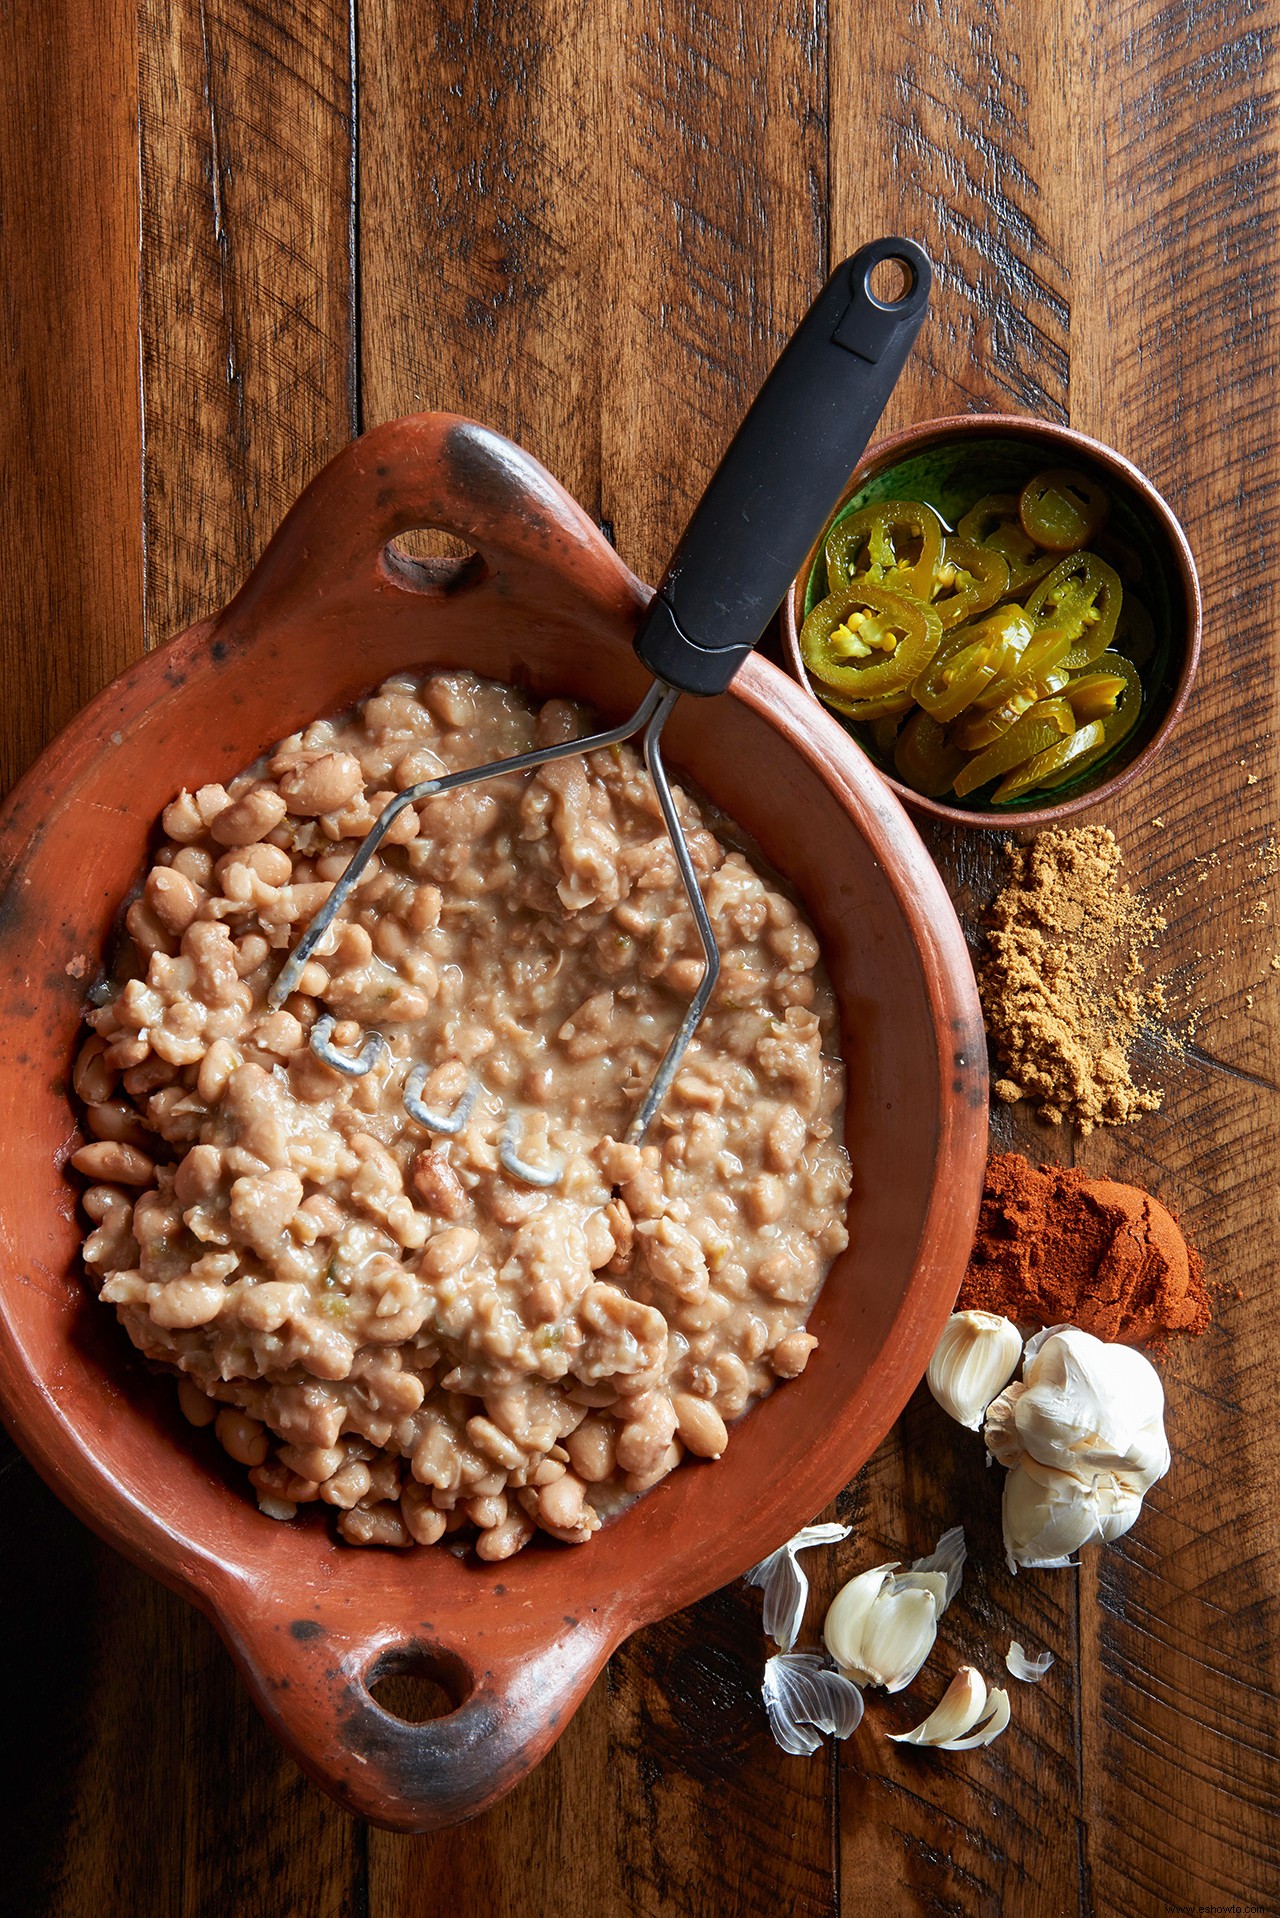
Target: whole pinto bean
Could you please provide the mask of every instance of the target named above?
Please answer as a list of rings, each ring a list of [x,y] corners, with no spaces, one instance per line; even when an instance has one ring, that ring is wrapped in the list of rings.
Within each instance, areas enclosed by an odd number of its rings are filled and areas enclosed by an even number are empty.
[[[96,1033],[85,1042],[77,1058],[73,1071],[73,1082],[77,1095],[86,1104],[101,1104],[109,1099],[114,1088],[117,1076],[104,1061],[105,1041]]]
[[[104,1140],[83,1147],[71,1156],[71,1165],[78,1172],[96,1181],[106,1181],[123,1186],[146,1187],[154,1183],[155,1169],[152,1160],[137,1148],[120,1141]]]
[[[712,1404],[700,1397],[684,1393],[674,1395],[672,1402],[676,1417],[679,1438],[688,1451],[699,1457],[717,1459],[723,1455],[728,1438],[725,1422]]]
[[[518,1507],[512,1506],[501,1523],[481,1533],[475,1544],[476,1556],[487,1562],[496,1562],[510,1557],[522,1549],[534,1535],[535,1525],[525,1512]]]
[[[670,1398],[664,1392],[653,1390],[626,1401],[619,1409],[624,1422],[617,1438],[616,1453],[618,1468],[627,1474],[645,1474],[655,1468],[666,1452],[677,1430],[677,1414]]]
[[[617,1464],[616,1449],[617,1426],[612,1419],[589,1414],[574,1431],[566,1437],[564,1444],[575,1473],[586,1483],[603,1483],[612,1476]]]
[[[150,873],[145,886],[145,898],[156,918],[170,934],[179,935],[196,919],[208,895],[183,873],[170,867],[155,866]]]
[[[585,1484],[573,1474],[567,1472],[560,1478],[536,1490],[535,1498],[536,1519],[543,1527],[565,1542],[584,1542],[598,1526],[599,1520],[593,1509],[584,1503]]]
[[[214,818],[209,829],[216,843],[229,847],[247,846],[263,839],[282,822],[288,809],[280,792],[273,785],[257,784],[242,793]]]
[[[363,772],[359,762],[354,756],[344,753],[328,753],[295,765],[282,773],[279,782],[279,791],[290,812],[296,815],[317,817],[340,808],[363,787]]]

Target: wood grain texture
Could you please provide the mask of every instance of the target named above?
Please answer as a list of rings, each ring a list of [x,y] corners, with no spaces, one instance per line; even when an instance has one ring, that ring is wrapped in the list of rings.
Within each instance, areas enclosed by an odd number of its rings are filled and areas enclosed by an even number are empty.
[[[1207,607],[1204,671],[1184,726],[1146,790],[1129,794],[1114,820],[1130,860],[1169,919],[1160,959],[1173,975],[1173,1046],[1154,1066],[1168,1089],[1164,1110],[1142,1128],[1087,1142],[1088,1165],[1145,1181],[1172,1198],[1225,1286],[1212,1332],[1166,1368],[1175,1467],[1152,1495],[1140,1526],[1088,1569],[1081,1652],[1084,1867],[1099,1909],[1141,1913],[1177,1905],[1275,1903],[1280,1879],[1275,1793],[1280,1757],[1280,1589],[1273,1502],[1280,1475],[1280,1435],[1270,1409],[1280,1143],[1280,989],[1276,855],[1277,590],[1275,569],[1254,559],[1276,544],[1280,471],[1271,401],[1248,371],[1275,364],[1280,297],[1274,252],[1280,148],[1273,102],[1259,93],[1276,74],[1276,16],[1253,5],[1216,2],[1195,10],[1119,8],[1096,37],[1076,93],[1105,102],[1104,138],[1080,147],[1077,188],[1107,273],[1084,276],[1073,309],[1073,422],[1103,434],[1142,462],[1183,517],[1200,566]],[[1139,368],[1169,367],[1158,388]]]
[[[139,85],[142,250],[141,295],[147,639],[153,645],[224,604],[246,575],[298,491],[357,428],[351,42],[352,20],[344,0],[309,0],[287,9],[257,7],[246,0],[165,0],[144,10]]]
[[[320,3],[276,18],[250,5],[178,1],[142,12],[138,38],[132,9],[56,10],[47,17],[5,9],[6,71],[21,83],[0,146],[14,405],[6,481],[15,493],[4,536],[16,540],[4,575],[16,588],[3,629],[22,639],[4,669],[24,676],[7,689],[5,748],[14,764],[131,655],[227,599],[303,483],[354,426],[351,252],[350,17]],[[253,1711],[211,1629],[193,1611],[76,1528],[19,1460],[5,1463],[10,1512],[39,1547],[23,1578],[11,1558],[3,1582],[6,1619],[25,1625],[19,1737],[37,1756],[4,1806],[12,1873],[5,1908],[55,1918],[252,1911],[266,1918],[347,1914],[363,1869],[363,1833],[300,1777]]]
[[[1176,742],[1139,791],[1100,815],[1168,922],[1154,964],[1168,976],[1171,1014],[1142,1057],[1166,1105],[1129,1130],[1078,1140],[1003,1106],[993,1113],[993,1142],[1141,1181],[1176,1203],[1220,1286],[1215,1328],[1165,1363],[1175,1464],[1130,1535],[1071,1574],[1007,1575],[999,1549],[999,1477],[923,1392],[839,1505],[856,1532],[839,1554],[810,1556],[815,1621],[839,1574],[924,1550],[960,1517],[972,1551],[965,1585],[911,1698],[872,1699],[864,1728],[834,1759],[788,1760],[771,1746],[754,1693],[763,1656],[756,1595],[736,1586],[625,1646],[542,1768],[485,1819],[429,1840],[367,1832],[327,1802],[279,1755],[205,1623],[87,1538],[12,1455],[0,1468],[18,1533],[39,1543],[0,1574],[0,1606],[30,1656],[15,1693],[25,1773],[9,1804],[10,1907],[26,1918],[262,1915],[735,1918],[768,1912],[1122,1917],[1280,1901],[1276,1345],[1271,1299],[1280,1162],[1280,909],[1276,847],[1280,687],[1276,437],[1277,3],[1072,0],[1063,8],[909,0],[892,15],[836,0],[759,9],[671,0],[591,7],[311,0],[286,12],[231,0],[172,0],[134,16],[114,3],[98,10],[5,8],[0,183],[6,329],[0,779],[14,775],[73,708],[132,655],[226,598],[305,479],[361,422],[433,405],[474,413],[529,445],[653,578],[740,413],[832,260],[878,230],[916,234],[939,263],[934,313],[885,424],[993,405],[1069,420],[1138,460],[1183,516],[1201,567],[1207,610],[1202,678]],[[966,1658],[997,1679],[1011,1635],[1058,1658],[1040,1687],[1014,1686],[1014,1726],[988,1753],[934,1757],[888,1744]],[[936,829],[929,841],[973,936],[1002,871],[995,837]]]
[[[136,155],[130,129],[136,101],[134,11],[117,0],[90,11],[74,4],[18,2],[0,10],[0,56],[7,82],[0,92],[0,319],[0,713],[0,792],[4,792],[72,714],[141,651],[140,589],[143,547],[138,501],[140,440],[138,395]]]

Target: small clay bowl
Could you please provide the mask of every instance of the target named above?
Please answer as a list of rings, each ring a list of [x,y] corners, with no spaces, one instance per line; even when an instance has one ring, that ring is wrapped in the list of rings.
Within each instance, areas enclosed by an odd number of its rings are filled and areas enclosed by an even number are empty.
[[[0,812],[0,1407],[17,1442],[68,1505],[123,1553],[199,1605],[220,1631],[260,1709],[302,1766],[356,1814],[402,1830],[438,1828],[485,1809],[540,1759],[621,1639],[735,1578],[821,1509],[864,1463],[918,1384],[958,1289],[972,1242],[987,1150],[986,1054],[977,993],[961,930],[940,878],[902,810],[843,731],[782,671],[753,656],[721,699],[682,699],[668,726],[669,758],[743,826],[792,883],[819,932],[839,1005],[848,1079],[845,1133],[854,1165],[849,1247],[834,1264],[810,1321],[821,1342],[806,1371],[744,1416],[722,1461],[685,1465],[577,1550],[539,1539],[510,1561],[490,1565],[440,1549],[358,1550],[336,1543],[323,1507],[282,1525],[258,1513],[243,1472],[180,1416],[172,1379],[153,1375],[85,1282],[76,1191],[63,1166],[80,1139],[69,1084],[85,1003],[122,903],[143,873],[157,815],[178,788],[224,779],[315,715],[341,710],[395,671],[451,666],[592,702],[616,720],[633,711],[650,684],[629,643],[650,595],[566,493],[526,453],[474,423],[436,414],[383,424],[338,455],[302,495],[243,589],[226,609],[139,661],[62,732]],[[451,1709],[423,1724],[396,1717],[370,1693],[382,1675],[410,1670],[437,1682]],[[474,551],[459,563],[408,561],[395,540],[417,527],[445,529]]]
[[[823,582],[822,552],[832,525],[846,512],[879,499],[902,497],[928,500],[953,524],[973,498],[984,493],[1017,491],[1038,468],[1071,466],[1097,479],[1111,495],[1111,510],[1104,536],[1126,590],[1133,589],[1152,615],[1156,649],[1141,671],[1147,698],[1138,725],[1112,755],[1054,794],[1034,793],[999,807],[980,800],[934,799],[918,794],[893,775],[892,763],[877,756],[867,729],[832,713],[910,811],[955,825],[992,829],[1054,825],[1119,793],[1146,769],[1165,744],[1183,712],[1198,668],[1203,606],[1195,563],[1182,526],[1153,484],[1120,453],[1068,427],[1016,415],[978,414],[924,422],[873,446],[856,469],[782,607],[782,630],[788,661],[797,679],[817,696],[800,654],[799,630]]]

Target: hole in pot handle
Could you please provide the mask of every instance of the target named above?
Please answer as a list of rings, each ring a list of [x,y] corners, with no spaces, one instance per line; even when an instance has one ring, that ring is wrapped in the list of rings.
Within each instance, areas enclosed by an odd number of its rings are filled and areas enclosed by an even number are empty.
[[[612,1649],[606,1621],[597,1614],[561,1622],[558,1636],[538,1638],[526,1620],[479,1625],[456,1643],[425,1625],[415,1633],[361,1634],[316,1614],[292,1617],[275,1605],[268,1616],[256,1607],[241,1619],[220,1618],[220,1627],[262,1712],[305,1771],[349,1810],[384,1827],[414,1833],[444,1828],[480,1813],[513,1787],[537,1764],[567,1723]],[[385,1682],[410,1676],[425,1693],[426,1716],[420,1716],[411,1699],[386,1695]],[[493,1598],[476,1594],[476,1615],[493,1606]]]
[[[294,504],[224,620],[242,618],[281,588],[304,586],[321,616],[350,617],[372,601],[384,602],[388,590],[446,596],[494,576],[510,596],[562,600],[615,625],[620,619],[633,625],[649,597],[615,557],[598,528],[551,475],[524,450],[477,422],[443,413],[406,416],[377,426],[349,445],[324,467]],[[470,556],[461,560],[419,557],[392,544],[423,529],[454,538]]]

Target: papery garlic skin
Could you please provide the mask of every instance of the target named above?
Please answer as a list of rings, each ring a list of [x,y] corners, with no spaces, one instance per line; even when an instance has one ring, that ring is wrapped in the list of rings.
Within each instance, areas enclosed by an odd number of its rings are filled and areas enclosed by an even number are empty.
[[[945,1591],[938,1609],[939,1618],[959,1589],[967,1556],[967,1547],[963,1526],[957,1526],[949,1529],[941,1535],[933,1552],[912,1562],[910,1574],[941,1573],[945,1576]]]
[[[1136,1520],[1142,1505],[1142,1492],[1124,1484],[1116,1474],[1100,1475],[1090,1482],[1025,1457],[1007,1473],[1002,1502],[1002,1527],[1009,1570],[1069,1567],[1080,1547],[1093,1542],[1109,1542],[1127,1531]]]
[[[833,1523],[817,1523],[804,1527],[781,1547],[749,1570],[746,1576],[747,1583],[761,1588],[763,1595],[762,1624],[766,1635],[774,1639],[783,1653],[791,1651],[801,1626],[809,1590],[808,1579],[798,1563],[797,1552],[819,1545],[840,1543],[847,1537],[851,1527]]]
[[[987,1406],[1016,1371],[1022,1352],[1022,1339],[1015,1325],[1000,1315],[973,1310],[954,1313],[944,1327],[926,1373],[927,1387],[943,1409],[968,1430],[980,1431]]]
[[[863,1717],[863,1696],[847,1678],[826,1666],[819,1653],[780,1653],[768,1659],[761,1687],[772,1736],[783,1750],[795,1756],[810,1756],[819,1748],[822,1733],[843,1739],[851,1735]]]
[[[1006,1667],[1013,1676],[1026,1683],[1038,1683],[1055,1663],[1053,1655],[1048,1650],[1034,1656],[1028,1655],[1020,1642],[1015,1639],[1011,1642],[1005,1658]]]
[[[1041,1464],[1090,1478],[1097,1474],[1118,1473],[1128,1485],[1143,1493],[1169,1470],[1170,1453],[1163,1425],[1164,1395],[1158,1374],[1143,1354],[1127,1346],[1107,1343],[1073,1326],[1047,1328],[1027,1342],[1022,1389],[1013,1406],[1013,1423],[1023,1450]],[[1001,1457],[989,1435],[988,1448]]]

